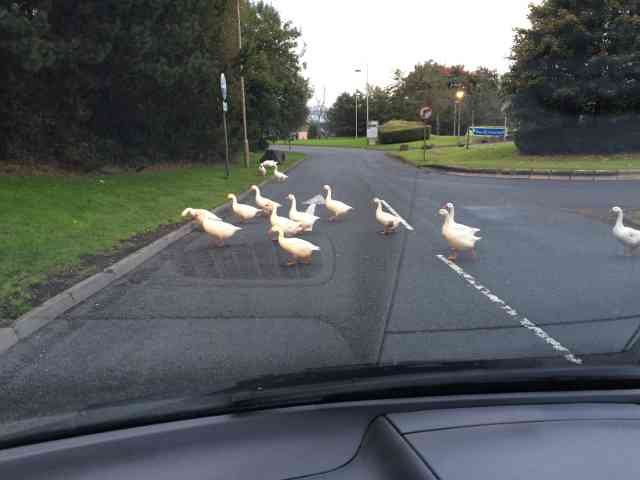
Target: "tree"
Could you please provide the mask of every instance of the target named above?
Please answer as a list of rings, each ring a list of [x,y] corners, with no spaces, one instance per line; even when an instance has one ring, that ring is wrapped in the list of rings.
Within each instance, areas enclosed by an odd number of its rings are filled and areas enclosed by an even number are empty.
[[[633,0],[547,0],[542,5],[530,7],[531,29],[517,29],[512,54],[513,64],[505,82],[505,91],[511,95],[511,107],[518,125],[516,143],[521,151],[527,153],[578,152],[614,152],[640,149],[640,38],[640,4]]]
[[[238,92],[240,66],[244,64],[244,73],[248,87],[248,114],[251,139],[257,140],[270,131],[294,129],[305,122],[308,112],[306,106],[310,90],[295,49],[300,33],[283,22],[272,6],[241,0],[245,46],[240,53],[237,44],[236,1],[231,0],[27,0],[2,3],[0,7],[0,122],[0,160],[11,157],[15,160],[27,157],[40,161],[58,160],[81,168],[91,168],[100,163],[221,158],[224,150],[221,123],[222,112],[219,85],[219,74],[225,71],[230,89],[229,114],[232,148],[240,147],[240,102]]]
[[[337,136],[355,136],[356,130],[355,124],[356,120],[356,96],[358,104],[358,135],[362,135],[366,134],[366,115],[364,97],[360,91],[352,95],[344,91],[336,100],[327,112],[327,117],[330,131]]]
[[[243,51],[241,60],[244,66],[247,83],[247,106],[251,139],[255,140],[259,138],[281,136],[295,130],[304,124],[309,114],[307,103],[312,94],[308,81],[301,74],[302,66],[298,55],[295,50],[301,34],[287,22],[283,23],[277,10],[270,5],[261,1],[254,4],[246,3],[243,18]]]
[[[321,130],[319,122],[315,121],[314,121],[310,123],[308,131],[308,138],[313,139],[320,138],[321,134]]]

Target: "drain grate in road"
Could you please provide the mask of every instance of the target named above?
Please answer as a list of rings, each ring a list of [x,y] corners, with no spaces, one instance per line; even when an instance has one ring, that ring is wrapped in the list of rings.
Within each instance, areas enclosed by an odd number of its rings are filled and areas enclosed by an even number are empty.
[[[300,265],[293,267],[286,266],[289,257],[277,244],[269,240],[248,244],[234,243],[222,248],[215,248],[198,240],[196,245],[191,245],[188,251],[183,251],[178,263],[181,274],[187,277],[233,280],[292,280],[309,279],[318,275],[322,270],[322,255],[314,254],[312,265]]]

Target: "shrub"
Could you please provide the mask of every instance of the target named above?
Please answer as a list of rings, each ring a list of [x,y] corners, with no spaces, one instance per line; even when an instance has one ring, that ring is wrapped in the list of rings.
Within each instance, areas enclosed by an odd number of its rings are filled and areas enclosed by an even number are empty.
[[[571,125],[556,126],[552,128],[540,126],[533,128],[521,127],[515,136],[515,143],[522,154],[543,154],[564,153],[568,154],[597,153],[612,154],[633,151],[640,151],[640,122],[634,115],[626,118],[614,119],[610,118],[587,124],[579,125],[575,122]]]
[[[411,122],[399,120],[391,120],[379,128],[379,142],[382,144],[386,144],[401,143],[422,140],[424,136],[424,125],[418,122]],[[430,139],[430,127],[427,125],[426,139]]]

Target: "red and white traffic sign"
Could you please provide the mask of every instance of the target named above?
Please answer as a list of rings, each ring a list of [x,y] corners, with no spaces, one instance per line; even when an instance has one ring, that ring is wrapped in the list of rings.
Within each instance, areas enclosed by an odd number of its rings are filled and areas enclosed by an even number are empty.
[[[429,106],[425,106],[420,109],[420,110],[419,114],[423,121],[428,121],[432,116],[433,111],[431,107]]]

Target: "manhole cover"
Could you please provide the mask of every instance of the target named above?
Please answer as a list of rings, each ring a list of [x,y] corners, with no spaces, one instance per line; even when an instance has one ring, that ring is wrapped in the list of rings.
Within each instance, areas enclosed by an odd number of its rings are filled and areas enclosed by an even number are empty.
[[[176,259],[181,274],[187,277],[228,280],[297,280],[313,278],[321,273],[323,256],[315,253],[311,265],[286,266],[289,257],[276,243],[267,239],[254,243],[230,243],[227,247],[219,248],[211,246],[208,239],[203,236],[199,236],[184,250],[180,254],[180,258]]]

